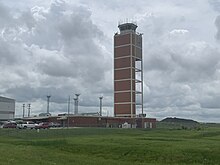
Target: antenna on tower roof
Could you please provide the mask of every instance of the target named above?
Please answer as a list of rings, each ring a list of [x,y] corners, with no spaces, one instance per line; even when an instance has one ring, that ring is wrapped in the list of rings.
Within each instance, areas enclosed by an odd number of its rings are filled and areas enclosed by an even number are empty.
[[[137,20],[135,19],[129,19],[128,18],[121,20],[121,18],[118,22],[118,26],[124,24],[130,23],[136,25],[137,27]]]

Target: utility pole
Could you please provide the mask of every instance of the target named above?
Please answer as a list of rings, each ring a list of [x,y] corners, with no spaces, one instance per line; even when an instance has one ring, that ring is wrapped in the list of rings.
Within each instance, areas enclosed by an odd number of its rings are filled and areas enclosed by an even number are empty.
[[[49,104],[51,95],[47,95],[47,114],[49,114]]]
[[[67,121],[68,119],[67,123],[68,121],[67,126],[69,129],[69,120],[70,108],[70,97],[69,95],[68,104],[68,116]]]
[[[101,96],[100,98],[99,96],[100,102],[100,116],[102,116],[102,102],[103,96]]]
[[[25,116],[25,104],[23,104],[22,108],[23,106],[23,119]]]

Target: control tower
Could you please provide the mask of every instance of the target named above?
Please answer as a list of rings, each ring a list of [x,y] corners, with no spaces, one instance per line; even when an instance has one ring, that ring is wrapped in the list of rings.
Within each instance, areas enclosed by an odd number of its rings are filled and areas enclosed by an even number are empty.
[[[138,26],[134,23],[123,23],[118,25],[120,31],[119,33],[115,33],[114,38],[114,113],[115,117],[136,117],[136,112],[138,108],[143,116],[143,73],[142,50],[142,34],[137,33],[136,30]]]

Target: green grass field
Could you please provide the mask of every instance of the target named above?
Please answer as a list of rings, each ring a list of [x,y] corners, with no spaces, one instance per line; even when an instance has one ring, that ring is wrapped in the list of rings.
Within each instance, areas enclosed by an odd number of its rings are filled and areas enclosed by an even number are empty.
[[[200,130],[153,129],[155,130],[137,129],[124,129],[86,128],[41,130],[38,132],[35,130],[20,130],[0,129],[0,164],[3,165],[83,165],[121,165],[164,164],[205,164],[209,165],[220,164],[220,127],[213,127]]]

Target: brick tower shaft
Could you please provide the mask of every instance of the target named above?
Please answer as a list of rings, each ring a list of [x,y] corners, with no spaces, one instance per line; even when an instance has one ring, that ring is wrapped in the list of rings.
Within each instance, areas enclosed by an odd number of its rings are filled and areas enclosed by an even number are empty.
[[[143,75],[142,52],[142,35],[136,32],[137,25],[133,23],[125,23],[123,24],[119,24],[118,28],[120,29],[120,33],[116,33],[114,36],[114,113],[115,117],[135,117],[137,108],[140,108],[143,115]]]

